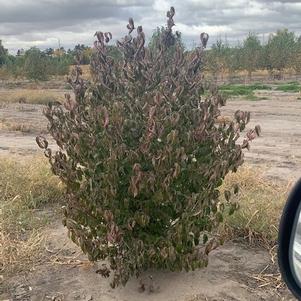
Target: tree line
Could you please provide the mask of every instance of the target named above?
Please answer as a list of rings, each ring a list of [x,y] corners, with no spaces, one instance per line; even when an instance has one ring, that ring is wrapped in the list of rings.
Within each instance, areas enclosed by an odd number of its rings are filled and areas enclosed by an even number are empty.
[[[241,42],[237,46],[232,46],[220,39],[215,42],[205,53],[205,69],[216,78],[223,78],[226,74],[231,76],[240,71],[246,71],[250,79],[254,71],[259,70],[268,70],[271,76],[275,78],[281,79],[283,75],[284,70],[291,69],[297,74],[301,73],[301,36],[299,37],[293,32],[291,32],[286,29],[282,29],[269,36],[267,43],[262,43],[256,34],[251,33]],[[2,44],[0,39],[0,68],[10,75],[16,77],[24,77],[35,80],[46,80],[53,76],[69,74],[69,66],[76,63],[75,56],[80,57],[80,64],[89,64],[92,52],[92,48],[82,44],[78,44],[72,49],[66,50],[62,47],[59,49],[48,48],[42,51],[36,47],[32,47],[26,51],[19,50],[17,55],[9,54]],[[154,32],[147,46],[151,49],[156,45],[161,34],[164,29],[158,27]],[[109,46],[110,55],[117,59],[121,59],[121,54],[116,46]],[[184,48],[184,44],[181,39],[181,34],[177,32],[177,38]],[[186,49],[185,53],[189,55],[190,50]],[[174,50],[171,49],[171,55]]]
[[[254,71],[259,70],[267,70],[275,78],[281,79],[285,70],[290,69],[294,71],[298,75],[301,71],[301,36],[297,37],[294,32],[291,32],[286,29],[278,30],[275,34],[271,34],[268,39],[267,43],[263,44],[256,34],[250,33],[243,42],[236,46],[232,47],[220,40],[217,41],[206,54],[206,67],[213,75],[222,77],[226,74],[231,75],[238,71],[247,71],[248,77],[251,78]]]
[[[80,64],[85,65],[89,64],[92,53],[92,48],[83,44],[79,44],[74,47],[74,49],[69,49],[66,51],[63,46],[58,49],[49,48],[42,50],[36,47],[32,47],[25,51],[22,49],[18,50],[16,55],[9,54],[8,50],[4,48],[1,39],[0,41],[0,70],[5,71],[0,74],[6,73],[6,75],[16,77],[23,77],[34,80],[47,80],[52,76],[64,75],[69,74],[70,66],[76,64],[78,59],[80,60]],[[110,55],[120,59],[121,55],[116,46],[109,46]]]
[[[63,47],[56,49],[49,48],[42,50],[36,47],[32,47],[25,51],[22,49],[18,50],[16,55],[9,54],[7,50],[3,46],[0,39],[0,67],[7,75],[15,77],[23,77],[35,80],[47,80],[52,76],[64,75],[69,73],[69,66],[75,64],[74,57],[78,51],[82,53],[82,64],[88,64],[91,51],[91,48],[84,45],[76,45],[73,50],[70,49],[66,51]]]

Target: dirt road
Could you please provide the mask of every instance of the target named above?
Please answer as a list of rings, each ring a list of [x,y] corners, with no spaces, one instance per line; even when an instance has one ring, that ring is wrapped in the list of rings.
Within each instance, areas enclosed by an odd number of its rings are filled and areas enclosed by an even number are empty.
[[[260,95],[268,98],[267,100],[255,101],[232,100],[228,102],[223,111],[226,115],[231,115],[235,110],[239,109],[251,112],[251,121],[248,128],[258,124],[262,127],[262,136],[251,143],[251,151],[245,151],[246,162],[252,165],[264,168],[267,176],[273,179],[288,180],[295,180],[301,177],[301,101],[296,93],[287,93],[276,91],[260,91]]]

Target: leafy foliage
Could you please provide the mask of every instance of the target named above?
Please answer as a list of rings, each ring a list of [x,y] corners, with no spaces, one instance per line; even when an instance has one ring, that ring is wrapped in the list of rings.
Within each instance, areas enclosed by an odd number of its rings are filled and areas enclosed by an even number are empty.
[[[25,77],[29,79],[38,80],[46,80],[50,77],[54,75],[64,75],[69,73],[69,65],[73,62],[73,58],[70,59],[70,56],[65,55],[61,56],[55,56],[53,49],[49,48],[44,51],[42,51],[36,47],[32,47],[23,54],[20,54],[15,56],[7,54],[2,67],[11,75],[15,77]]]
[[[293,53],[291,62],[291,66],[295,71],[296,73],[300,73],[301,71],[301,35],[297,40],[295,44],[293,49]]]
[[[206,58],[206,66],[209,70],[216,78],[219,73],[221,75],[222,79],[226,71],[226,70],[230,70],[233,65],[234,64],[231,63],[235,61],[231,59],[232,57],[231,48],[226,44],[221,41],[223,40],[217,40],[217,42],[212,45],[212,49],[208,51]]]
[[[4,66],[8,72],[10,74],[15,77],[24,76],[24,65],[25,57],[23,56],[15,56],[9,55]]]
[[[206,63],[205,68],[217,78],[218,76],[223,80],[225,74],[232,75],[238,71],[247,70],[249,79],[251,79],[252,72],[259,70],[268,70],[271,76],[277,79],[281,79],[284,69],[293,69],[297,74],[300,73],[301,67],[301,38],[298,39],[294,33],[286,29],[282,30],[278,30],[276,34],[271,34],[267,44],[260,43],[259,39],[255,34],[250,33],[247,38],[243,41],[242,45],[231,47],[220,39],[212,45],[212,48],[206,51]]]
[[[158,45],[160,44],[162,38],[164,37],[166,29],[162,26],[161,27],[157,27],[152,36],[148,44],[148,47],[149,51],[153,52],[157,50],[155,49],[158,49]],[[170,56],[173,56],[176,51],[176,47],[177,45],[184,49],[184,45],[181,38],[181,33],[178,31],[176,31],[175,36],[176,42],[167,49],[166,51],[168,51]]]
[[[137,37],[132,36],[135,26],[132,18],[127,25],[129,32],[117,45],[123,55],[122,62],[116,61],[108,54],[107,44],[112,38],[111,33],[96,32],[97,39],[91,61],[93,79],[90,83],[81,78],[82,69],[78,65],[69,81],[73,88],[75,97],[67,95],[64,105],[50,103],[44,114],[49,119],[49,130],[59,147],[59,151],[53,152],[43,136],[37,137],[37,143],[44,149],[54,172],[66,184],[67,194],[64,223],[68,228],[71,239],[80,246],[92,261],[108,260],[98,272],[106,277],[113,271],[112,287],[126,283],[130,277],[148,268],[168,269],[174,271],[197,269],[207,265],[209,252],[220,244],[221,240],[216,234],[217,226],[222,222],[224,213],[233,213],[239,206],[230,196],[239,191],[234,186],[232,193],[229,189],[221,196],[218,189],[227,173],[236,171],[243,162],[243,148],[249,148],[249,142],[259,135],[260,127],[248,131],[242,145],[238,144],[239,133],[244,130],[250,118],[250,113],[237,110],[231,123],[218,122],[220,107],[225,105],[225,100],[214,87],[205,82],[202,72],[202,59],[209,35],[205,33],[200,34],[201,44],[189,55],[184,55],[184,50],[172,30],[175,11],[173,6],[167,14],[167,25],[154,48],[145,49],[145,36],[141,25],[137,27]],[[172,56],[169,51],[172,46],[175,50]]]
[[[294,71],[298,75],[301,71],[301,38],[296,36],[294,32],[283,29],[270,36],[267,43],[261,43],[258,37],[254,33],[250,33],[245,40],[233,47],[219,39],[212,45],[211,49],[206,50],[204,60],[204,70],[208,71],[217,80],[219,77],[223,81],[226,75],[230,80],[235,78],[238,72],[246,70],[250,79],[253,72],[257,70],[268,70],[273,79],[281,79],[283,74],[284,69]],[[35,48],[39,53],[47,67],[46,73],[41,72],[35,73],[34,77],[41,78],[41,75],[46,78],[55,75],[63,75],[69,73],[69,66],[77,63],[74,57],[78,57],[80,65],[90,64],[90,57],[93,52],[92,48],[83,44],[76,44],[74,49],[65,50],[63,46],[58,49],[48,48],[43,51]],[[26,65],[27,70],[25,70],[24,57],[31,53],[33,49],[26,50],[20,49],[17,55],[12,55],[0,44],[0,66],[2,71],[6,74],[16,77],[23,77],[32,78],[32,72],[27,72],[30,65]],[[146,48],[153,52],[165,31],[165,27],[157,27],[154,31]],[[107,55],[111,57],[116,63],[122,61],[122,54],[116,45],[107,45]],[[177,44],[180,44],[184,48],[180,31],[174,34]],[[173,56],[175,52],[175,44],[167,50],[170,56]],[[186,49],[184,56],[189,56],[193,51]],[[40,63],[37,69],[41,69]]]
[[[48,77],[47,69],[48,67],[48,62],[45,55],[37,48],[35,47],[30,48],[25,54],[24,69],[24,71],[28,78],[36,80],[46,80]]]
[[[4,48],[2,44],[2,42],[0,39],[0,67],[5,64],[7,58],[8,52],[7,54],[7,49]]]
[[[295,47],[296,38],[294,33],[290,32],[286,29],[282,30],[278,30],[276,34],[270,36],[268,43],[266,47],[267,55],[267,63],[271,69],[275,69],[281,72],[287,67],[291,67],[291,63],[293,58],[293,51]]]
[[[258,38],[255,34],[250,33],[246,39],[243,44],[243,65],[244,69],[248,71],[248,75],[250,79],[251,77],[252,72],[260,68],[261,57],[262,53],[262,48],[260,42]]]

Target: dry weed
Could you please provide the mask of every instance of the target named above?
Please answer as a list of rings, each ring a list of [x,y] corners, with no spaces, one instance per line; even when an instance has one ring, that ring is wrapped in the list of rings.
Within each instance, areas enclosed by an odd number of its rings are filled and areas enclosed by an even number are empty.
[[[30,125],[22,123],[20,123],[13,121],[7,121],[2,119],[0,122],[0,130],[12,132],[16,132],[29,133],[33,131],[33,129]]]
[[[279,220],[289,191],[292,183],[276,183],[266,179],[263,176],[263,170],[251,168],[246,166],[241,168],[237,173],[231,173],[226,178],[222,190],[231,187],[237,182],[240,187],[240,192],[237,197],[240,205],[240,209],[232,215],[227,217],[221,231],[230,238],[244,237],[250,244],[263,246],[269,249],[274,246],[277,240]]]
[[[43,104],[47,104],[48,102],[57,101],[63,101],[64,99],[64,92],[62,91],[57,90],[28,89],[10,89],[12,90],[8,90],[0,91],[0,103],[6,102],[11,103],[20,103]]]
[[[39,157],[34,157],[27,161],[24,158],[23,162],[19,157],[12,158],[4,157],[0,157],[0,274],[23,270],[29,270],[41,254],[41,248],[43,240],[41,229],[47,222],[47,216],[44,211],[43,215],[38,214],[38,209],[47,204],[58,202],[62,197],[62,188],[60,183],[57,178],[52,175],[47,164],[46,160]]]

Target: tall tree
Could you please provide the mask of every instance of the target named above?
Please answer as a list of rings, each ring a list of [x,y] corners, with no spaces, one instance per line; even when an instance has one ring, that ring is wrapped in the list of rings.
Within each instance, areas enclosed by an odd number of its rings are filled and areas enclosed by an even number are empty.
[[[295,71],[296,73],[300,73],[301,71],[301,37],[300,35],[295,44],[295,46],[293,52],[293,57],[291,62],[291,66]]]
[[[229,67],[231,56],[231,49],[227,43],[225,43],[220,39],[213,44],[211,49],[208,51],[207,58],[207,64],[210,71],[216,76],[220,75],[220,76],[223,81],[224,76],[227,71]]]
[[[90,58],[92,54],[92,48],[83,44],[77,44],[72,51],[72,55],[74,56],[78,56],[79,55],[81,59],[81,64],[86,65],[90,63]]]
[[[291,63],[293,59],[293,49],[295,49],[296,43],[296,37],[294,33],[290,32],[286,29],[278,30],[276,34],[270,36],[268,43],[266,47],[267,62],[271,70],[278,70],[281,75],[284,69],[290,67]]]
[[[163,40],[161,39],[165,39],[166,33],[166,29],[162,26],[156,28],[148,44],[148,48],[151,53],[158,51],[158,44]],[[168,37],[174,41],[171,41],[172,45],[168,50],[169,54],[168,57],[172,57],[175,52],[175,46],[176,44],[182,48],[183,49],[185,48],[183,43],[182,40],[181,34],[178,30],[177,32],[173,33]]]
[[[44,50],[44,53],[49,56],[52,56],[54,53],[54,49],[52,48],[48,48]]]
[[[260,63],[262,55],[262,47],[260,43],[260,41],[256,35],[252,33],[249,33],[248,37],[244,40],[243,44],[242,53],[242,59],[243,67],[246,71],[247,69],[249,79],[251,79],[252,73],[260,67]]]
[[[33,47],[28,50],[25,53],[24,71],[26,76],[31,79],[38,80],[45,80],[48,78],[49,72],[49,62],[47,59],[46,55],[37,48]]]

